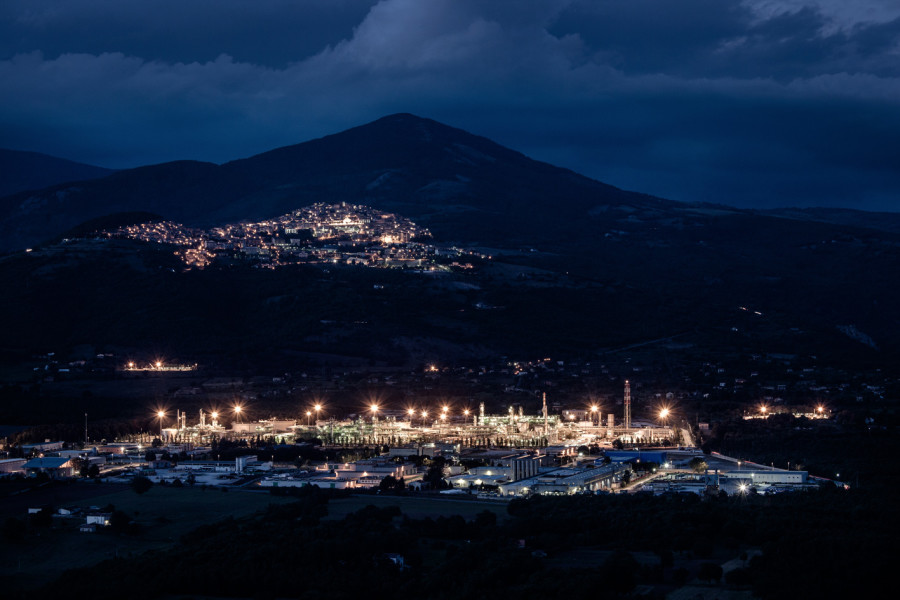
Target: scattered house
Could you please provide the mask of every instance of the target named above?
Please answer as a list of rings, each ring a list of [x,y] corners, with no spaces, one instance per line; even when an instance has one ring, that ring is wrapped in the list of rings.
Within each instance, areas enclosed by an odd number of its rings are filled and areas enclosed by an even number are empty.
[[[86,516],[86,524],[89,525],[100,526],[104,527],[109,525],[112,514],[103,512],[96,513],[91,513]]]
[[[385,559],[391,562],[398,567],[402,569],[405,567],[405,563],[404,556],[400,554],[392,553],[388,553],[384,555]]]
[[[97,525],[92,523],[87,523],[80,525],[79,530],[82,533],[96,533],[97,529]]]
[[[62,516],[75,516],[81,512],[81,507],[63,507],[58,509],[58,514]]]

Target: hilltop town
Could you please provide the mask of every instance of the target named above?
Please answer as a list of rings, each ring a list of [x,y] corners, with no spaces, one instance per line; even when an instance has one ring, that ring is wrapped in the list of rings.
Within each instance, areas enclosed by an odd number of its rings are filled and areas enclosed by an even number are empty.
[[[270,268],[291,264],[344,264],[388,268],[427,268],[431,270],[470,269],[473,264],[459,261],[479,254],[457,248],[442,248],[430,244],[431,232],[400,216],[361,205],[317,203],[270,220],[229,224],[208,229],[194,228],[170,221],[149,222],[126,226],[103,233],[104,237],[133,239],[177,246],[175,253],[190,268],[205,268],[214,262],[243,261]]]

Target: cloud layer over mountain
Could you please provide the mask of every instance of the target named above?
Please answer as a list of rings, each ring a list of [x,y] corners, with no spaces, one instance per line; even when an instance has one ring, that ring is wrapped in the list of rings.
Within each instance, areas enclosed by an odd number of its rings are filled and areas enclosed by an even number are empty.
[[[0,146],[44,152],[113,168],[184,158],[224,161],[323,135],[395,112],[414,112],[484,135],[540,159],[566,166],[612,184],[675,199],[720,202],[745,206],[824,205],[900,210],[900,164],[895,147],[900,135],[900,5],[890,0],[680,0],[556,0],[430,0],[198,1],[8,0],[0,6],[0,78],[7,93],[0,95]]]

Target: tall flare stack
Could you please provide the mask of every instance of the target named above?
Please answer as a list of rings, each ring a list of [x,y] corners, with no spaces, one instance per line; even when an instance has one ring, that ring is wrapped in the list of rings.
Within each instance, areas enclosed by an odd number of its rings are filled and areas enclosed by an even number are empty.
[[[625,381],[624,402],[624,425],[626,430],[631,430],[631,391],[629,379]]]
[[[543,403],[542,412],[544,424],[543,427],[543,433],[545,436],[548,435],[549,428],[548,427],[548,412],[546,400],[546,391],[543,394]]]

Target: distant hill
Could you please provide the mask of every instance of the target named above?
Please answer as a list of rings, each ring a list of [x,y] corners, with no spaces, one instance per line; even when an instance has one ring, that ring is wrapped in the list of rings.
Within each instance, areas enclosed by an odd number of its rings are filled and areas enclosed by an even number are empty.
[[[124,346],[140,343],[246,352],[251,348],[287,348],[378,357],[421,339],[470,356],[476,347],[486,352],[591,352],[689,333],[694,344],[738,352],[780,352],[853,357],[900,355],[900,288],[894,281],[900,259],[900,233],[854,211],[761,213],[715,205],[680,203],[626,191],[532,159],[478,136],[410,114],[396,114],[337,134],[224,164],[182,161],[121,171],[104,178],[0,198],[0,249],[12,250],[50,239],[86,221],[117,213],[148,213],[195,226],[273,217],[316,202],[352,202],[394,212],[430,229],[437,244],[476,247],[493,256],[491,265],[450,281],[391,275],[391,294],[371,291],[390,277],[386,273],[352,269],[321,278],[317,271],[260,273],[256,270],[184,273],[164,248],[142,251],[139,245],[101,242],[65,244],[0,260],[0,289],[15,290],[0,301],[0,347],[27,350],[96,341]],[[478,310],[477,305],[504,307],[496,311]],[[336,334],[323,323],[342,323]]]
[[[113,170],[72,161],[34,152],[0,149],[0,197],[28,190],[38,190],[61,183],[101,178],[113,173]]]
[[[820,207],[811,207],[807,208],[783,208],[757,211],[761,214],[791,219],[816,221],[865,228],[869,228],[892,232],[900,234],[900,213],[872,212],[849,209]]]
[[[642,209],[675,204],[644,195],[626,192],[554,166],[538,162],[483,138],[414,115],[398,114],[330,136],[220,165],[185,160],[123,171],[101,180],[53,187],[0,199],[0,251],[30,246],[89,219],[116,212],[146,211],[194,226],[272,217],[315,202],[350,202],[371,205],[415,219],[444,239],[478,240],[486,243],[534,243],[535,236],[546,237],[548,227],[559,229],[597,206],[624,205]]]

